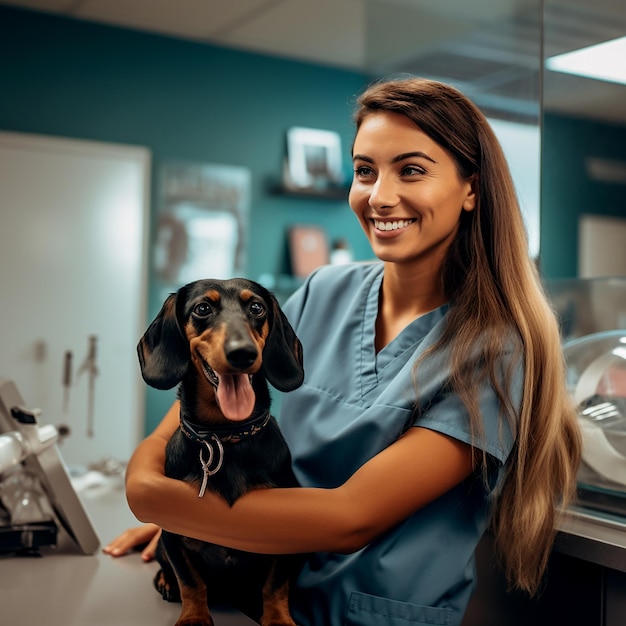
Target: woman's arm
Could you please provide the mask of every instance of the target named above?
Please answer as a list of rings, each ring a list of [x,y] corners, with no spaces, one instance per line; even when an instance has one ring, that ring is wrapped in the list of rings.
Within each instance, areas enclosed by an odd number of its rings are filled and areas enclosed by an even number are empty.
[[[129,505],[139,520],[153,523],[172,532],[247,551],[272,554],[320,551],[351,552],[361,548],[420,508],[447,492],[472,473],[472,454],[470,446],[440,433],[419,427],[410,428],[400,439],[366,463],[345,484],[333,489],[312,488],[262,489],[247,493],[231,507],[216,494],[209,491],[200,499],[195,486],[163,476],[165,444],[178,424],[178,408],[175,404],[154,432],[142,442],[129,462],[126,474],[126,486]]]

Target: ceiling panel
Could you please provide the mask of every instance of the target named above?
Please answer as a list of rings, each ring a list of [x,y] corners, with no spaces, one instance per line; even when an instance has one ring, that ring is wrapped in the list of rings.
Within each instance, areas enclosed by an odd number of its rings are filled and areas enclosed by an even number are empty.
[[[423,13],[420,3],[406,6],[393,2],[389,5],[377,0],[366,4],[366,33],[367,67],[371,70],[384,73],[398,70],[398,65],[410,58],[415,58],[422,53],[429,54],[433,48],[438,49],[450,42],[466,36],[476,28],[476,22],[469,19],[459,19],[455,17],[445,17]]]
[[[215,34],[215,40],[230,46],[319,63],[350,68],[363,68],[365,48],[364,31],[364,0],[314,0],[289,0],[273,3],[252,19],[240,23],[225,35]]]
[[[264,12],[271,6],[276,4],[278,0],[239,0],[235,2],[227,2],[221,0],[139,0],[85,0],[77,3],[71,13],[74,17],[156,32],[174,36],[201,40],[221,35]]]
[[[18,6],[22,8],[33,9],[49,12],[57,12],[65,14],[68,14],[76,3],[75,0],[9,0],[0,2],[2,4]]]
[[[475,100],[484,94],[495,106],[523,108],[523,89],[539,65],[539,0],[314,0],[0,0],[0,4],[10,5],[225,46],[380,75],[402,72],[422,74],[459,83]],[[626,0],[544,0],[545,55],[549,56],[620,36],[626,34]],[[626,87],[545,72],[544,102],[547,109],[578,116],[626,122]],[[530,89],[532,101],[527,104],[536,105],[536,96]]]

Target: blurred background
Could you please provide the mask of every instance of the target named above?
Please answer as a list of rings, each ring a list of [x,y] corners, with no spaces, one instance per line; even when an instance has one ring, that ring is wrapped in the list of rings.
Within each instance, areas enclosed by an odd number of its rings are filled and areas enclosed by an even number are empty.
[[[626,275],[624,220],[626,216],[626,88],[619,78],[599,79],[553,70],[552,57],[626,36],[626,10],[621,0],[321,0],[247,0],[230,4],[219,0],[24,0],[0,3],[0,281],[4,322],[0,331],[0,377],[15,380],[27,402],[43,410],[42,421],[67,424],[73,433],[60,445],[67,462],[80,465],[104,457],[127,458],[141,436],[152,429],[172,401],[173,393],[148,390],[139,378],[134,345],[168,293],[194,277],[236,273],[263,282],[284,299],[298,284],[297,255],[322,261],[371,258],[369,247],[347,204],[354,98],[371,80],[410,73],[453,83],[486,112],[507,152],[526,219],[532,253],[548,283],[558,283],[560,306],[571,308],[572,297],[561,289],[562,281]],[[291,129],[330,131],[302,145],[289,143]],[[303,157],[310,180],[299,184],[292,176],[295,159]],[[623,307],[623,286],[620,282],[617,308]]]

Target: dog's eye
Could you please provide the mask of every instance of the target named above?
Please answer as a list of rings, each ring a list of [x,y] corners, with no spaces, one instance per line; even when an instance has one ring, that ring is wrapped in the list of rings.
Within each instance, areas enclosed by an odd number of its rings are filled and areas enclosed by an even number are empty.
[[[250,306],[250,312],[253,316],[258,317],[262,317],[265,315],[266,311],[265,307],[260,303],[258,302],[253,302]]]
[[[208,317],[212,312],[211,306],[205,302],[201,302],[195,306],[192,313],[198,317]]]

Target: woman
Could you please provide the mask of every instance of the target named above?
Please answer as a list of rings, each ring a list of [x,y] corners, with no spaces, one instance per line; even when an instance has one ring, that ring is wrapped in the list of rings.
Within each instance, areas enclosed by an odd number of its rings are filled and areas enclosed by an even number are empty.
[[[557,506],[567,504],[573,492],[580,453],[580,437],[564,384],[564,367],[556,320],[543,292],[528,252],[525,229],[504,155],[484,115],[459,92],[447,85],[416,78],[374,84],[359,98],[353,149],[354,178],[348,200],[380,262],[318,269],[284,307],[304,347],[306,379],[302,388],[283,397],[281,426],[291,448],[301,488],[254,491],[229,507],[213,494],[199,500],[192,486],[163,477],[164,445],[179,422],[176,405],[133,455],[127,470],[127,497],[138,519],[155,524],[140,531],[145,541],[158,527],[240,549],[268,553],[312,553],[300,575],[293,596],[293,613],[298,624],[393,624],[395,618],[426,624],[460,624],[474,585],[474,548],[489,525],[506,574],[513,585],[533,594],[541,579],[553,541]],[[126,535],[106,549],[123,552],[135,537]]]

